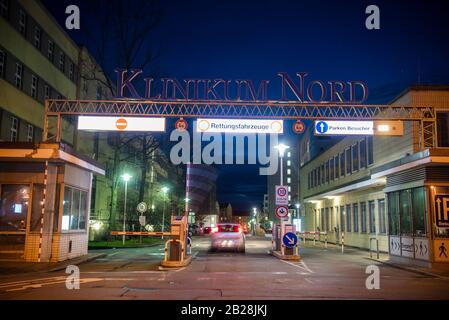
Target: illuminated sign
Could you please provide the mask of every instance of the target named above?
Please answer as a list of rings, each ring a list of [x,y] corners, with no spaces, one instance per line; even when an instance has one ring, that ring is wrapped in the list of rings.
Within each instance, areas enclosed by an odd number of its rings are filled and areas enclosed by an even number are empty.
[[[214,132],[237,133],[276,133],[278,134],[283,133],[283,120],[259,120],[237,119],[198,119],[196,124],[196,128],[197,132]]]
[[[78,129],[81,130],[110,131],[140,131],[165,132],[165,118],[139,117],[114,117],[92,116],[78,116]]]
[[[378,135],[399,136],[403,135],[403,121],[352,121],[330,120],[316,120],[314,126],[314,131],[315,135]]]

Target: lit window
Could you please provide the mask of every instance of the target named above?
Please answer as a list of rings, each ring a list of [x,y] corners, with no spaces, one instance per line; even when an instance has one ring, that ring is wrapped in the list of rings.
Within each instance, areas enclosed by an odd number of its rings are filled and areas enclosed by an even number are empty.
[[[8,19],[9,7],[9,0],[0,0],[0,15],[5,18]]]
[[[291,169],[287,169],[287,174],[290,175],[291,173]]]
[[[291,195],[288,195],[288,201],[291,201]]]
[[[6,53],[4,51],[0,50],[0,78],[2,78],[4,77],[4,73],[6,62]]]
[[[15,81],[15,84],[17,88],[21,89],[22,87],[23,68],[22,64],[18,63],[16,63]]]
[[[48,46],[47,57],[52,63],[54,60],[54,42],[52,40],[48,40]]]
[[[46,99],[50,99],[51,95],[51,88],[47,85],[45,85],[44,90],[44,98]]]
[[[86,230],[87,204],[87,192],[69,187],[65,186],[64,191],[63,212],[62,221],[62,227],[61,225],[63,231],[76,230]]]
[[[287,183],[291,183],[291,178],[289,176],[287,179]]]
[[[291,192],[291,186],[288,186],[288,192]]]
[[[10,140],[13,142],[17,141],[18,135],[18,118],[14,117],[11,117],[10,137]]]
[[[288,152],[287,155],[287,157],[291,157],[291,152]]]
[[[290,166],[291,165],[291,161],[289,159],[287,162],[287,166]]]
[[[20,8],[19,13],[19,32],[23,34],[24,35],[26,35],[26,22],[27,20],[26,13],[22,10]]]
[[[38,78],[34,75],[32,75],[31,78],[31,95],[33,98],[37,98],[37,92],[38,82]]]
[[[64,72],[65,70],[65,54],[62,52],[60,52],[59,61],[59,68],[61,72]]]
[[[27,132],[27,141],[29,142],[33,142],[34,138],[34,126],[29,124],[28,123]]]

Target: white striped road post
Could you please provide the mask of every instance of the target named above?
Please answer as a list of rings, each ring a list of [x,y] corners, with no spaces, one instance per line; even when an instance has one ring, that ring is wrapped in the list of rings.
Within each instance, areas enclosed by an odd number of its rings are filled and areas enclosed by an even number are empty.
[[[344,252],[344,232],[342,232],[341,237],[341,250],[343,254]]]
[[[40,225],[39,241],[38,256],[38,262],[41,262],[42,248],[43,237],[44,219],[45,210],[46,198],[47,189],[48,177],[48,161],[45,162],[43,186],[44,185],[43,191],[42,202],[41,214]]]

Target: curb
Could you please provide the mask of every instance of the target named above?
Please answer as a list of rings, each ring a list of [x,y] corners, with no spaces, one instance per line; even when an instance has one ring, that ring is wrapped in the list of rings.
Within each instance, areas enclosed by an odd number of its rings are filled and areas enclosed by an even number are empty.
[[[367,257],[364,257],[365,259],[375,261],[392,267],[400,269],[419,274],[424,275],[431,276],[437,278],[439,278],[445,280],[449,280],[449,277],[444,276],[440,275],[434,273],[405,266],[393,263],[390,262]]]
[[[39,272],[54,272],[66,269],[68,265],[78,265],[93,261],[99,258],[105,257],[108,255],[105,253],[101,253],[88,257],[87,257],[76,262],[74,260],[71,264],[70,261],[71,260],[65,261],[64,260],[63,265],[59,266],[49,270],[41,271]]]

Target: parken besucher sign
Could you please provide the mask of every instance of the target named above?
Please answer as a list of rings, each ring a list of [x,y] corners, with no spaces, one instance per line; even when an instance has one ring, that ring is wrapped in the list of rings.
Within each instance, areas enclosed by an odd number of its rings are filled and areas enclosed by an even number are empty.
[[[117,69],[117,98],[122,99],[126,98],[154,100],[173,100],[177,99],[192,100],[251,101],[267,101],[273,99],[284,101],[296,101],[300,103],[321,103],[325,102],[338,103],[362,103],[368,98],[368,86],[361,81],[344,81],[334,80],[330,81],[316,80],[311,80],[306,72],[297,72],[293,78],[286,72],[278,72],[281,91],[277,97],[269,97],[268,92],[270,81],[263,80],[256,84],[252,80],[242,79],[235,80],[219,79],[189,79],[163,78],[157,79],[141,76],[144,71],[137,69],[129,70]],[[138,92],[136,87],[142,87],[142,84],[146,87],[144,95]],[[155,86],[161,88],[160,92],[155,95],[154,91]],[[138,81],[144,81],[139,85]]]

